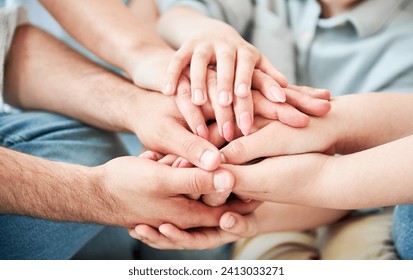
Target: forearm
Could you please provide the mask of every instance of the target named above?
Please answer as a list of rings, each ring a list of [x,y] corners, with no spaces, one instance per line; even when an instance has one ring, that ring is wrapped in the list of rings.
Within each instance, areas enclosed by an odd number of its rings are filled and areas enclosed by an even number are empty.
[[[28,109],[39,109],[57,112],[105,129],[116,131],[130,130],[126,122],[128,119],[125,112],[127,107],[133,106],[131,101],[140,89],[104,69],[96,65],[79,55],[51,36],[33,26],[22,26],[17,30],[7,59],[5,73],[5,98],[7,102]]]
[[[0,147],[0,179],[1,183],[0,194],[0,213],[5,214],[14,214],[32,216],[48,219],[57,220],[85,222],[102,222],[102,217],[106,216],[108,212],[102,209],[107,209],[105,193],[100,187],[98,174],[90,168],[75,165],[49,161],[10,150]]]
[[[65,1],[41,0],[42,3],[48,10],[67,31],[71,35],[87,48],[106,61],[124,70],[130,74],[133,64],[137,63],[156,48],[168,48],[161,38],[153,31],[156,28],[148,26],[152,22],[146,22],[135,16],[131,12],[120,0],[105,0],[103,4],[100,0],[74,1]]]
[[[324,165],[315,184],[308,186],[307,192],[313,192],[312,196],[313,202],[305,201],[305,205],[318,205],[322,207],[327,207],[341,209],[352,209],[413,203],[413,174],[410,169],[413,165],[413,135],[401,139],[367,150],[353,154],[340,157],[329,158]]]
[[[413,95],[409,94],[383,93],[371,93],[367,94],[357,94],[340,97],[332,101],[332,109],[325,119],[327,126],[325,126],[325,132],[337,130],[340,135],[336,144],[336,152],[340,154],[349,154],[367,149],[413,134]],[[319,122],[325,122],[322,118]]]
[[[278,231],[283,231],[302,230],[313,229],[317,227],[332,223],[338,220],[347,214],[348,210],[342,210],[308,207],[296,205],[282,204],[266,202],[255,211],[258,223],[258,232],[262,233]]]

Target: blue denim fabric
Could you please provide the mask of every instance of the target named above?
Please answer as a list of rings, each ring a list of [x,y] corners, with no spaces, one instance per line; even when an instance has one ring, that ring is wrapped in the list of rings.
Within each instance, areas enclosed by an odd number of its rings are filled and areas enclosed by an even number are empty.
[[[4,147],[51,160],[93,166],[99,165],[115,157],[125,155],[125,151],[116,135],[86,126],[78,122],[56,114],[41,112],[18,112],[11,114],[0,114],[0,145]],[[69,259],[89,241],[99,233],[105,234],[104,227],[99,225],[64,222],[56,222],[24,216],[6,215],[0,215],[0,259]],[[115,249],[107,258],[125,258],[118,254],[129,254],[126,250],[122,252],[116,252],[116,247],[111,247]],[[117,241],[120,245],[124,243],[120,237]],[[132,248],[129,255],[131,259]],[[117,229],[109,229],[113,232]],[[125,232],[125,238],[129,238]]]
[[[413,203],[408,205],[400,205],[396,206],[394,211],[393,218],[393,225],[392,232],[394,244],[399,255],[401,259],[409,260],[413,260]]]

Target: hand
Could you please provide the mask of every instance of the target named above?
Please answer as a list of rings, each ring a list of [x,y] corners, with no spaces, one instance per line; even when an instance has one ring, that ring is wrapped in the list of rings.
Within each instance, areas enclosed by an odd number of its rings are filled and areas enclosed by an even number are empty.
[[[258,163],[247,165],[222,165],[225,170],[229,170],[235,177],[235,186],[232,193],[256,200],[299,205],[330,208],[334,208],[329,200],[329,191],[324,188],[322,179],[329,174],[323,169],[328,165],[330,169],[336,157],[315,153],[308,154],[293,155],[268,158]],[[335,186],[327,186],[333,188]]]
[[[180,156],[202,169],[211,171],[216,169],[219,165],[221,160],[219,151],[215,146],[206,140],[188,131],[187,127],[173,99],[159,94],[155,94],[148,92],[141,91],[136,93],[127,108],[118,108],[125,112],[125,122],[139,138],[146,148],[165,154],[175,154]]]
[[[203,226],[217,226],[220,216],[227,211],[233,211],[245,214],[254,210],[258,206],[251,204],[246,204],[239,201],[234,201],[229,204],[219,207],[209,207],[200,202],[186,198],[183,194],[192,194],[215,193],[223,192],[231,189],[234,183],[232,174],[220,168],[213,173],[196,168],[175,169],[144,158],[132,157],[120,157],[96,168],[100,182],[99,187],[103,187],[104,192],[99,202],[92,207],[104,209],[101,217],[108,224],[132,227],[142,223],[157,227],[166,222],[171,223],[182,229]]]
[[[129,229],[129,234],[133,237],[155,248],[162,249],[203,250],[215,248],[224,244],[236,241],[244,237],[250,237],[256,235],[258,230],[258,223],[256,215],[253,213],[243,216],[232,212],[226,212],[220,219],[219,223],[220,227],[201,228],[197,228],[189,230],[182,230],[171,224],[166,223],[161,225],[158,230],[147,225],[139,225],[134,228]]]
[[[272,122],[261,129],[250,135],[238,138],[227,145],[221,151],[225,158],[225,162],[233,164],[242,164],[255,159],[277,156],[315,152],[330,154],[334,154],[336,149],[337,144],[342,137],[342,131],[346,131],[341,127],[344,125],[340,120],[339,116],[333,111],[323,118],[312,117],[308,126],[298,129],[291,127],[279,122]],[[298,98],[291,102],[296,106],[300,106],[297,102],[305,102],[307,107],[311,108],[313,101],[307,101],[306,98]],[[334,109],[334,100],[332,104]]]

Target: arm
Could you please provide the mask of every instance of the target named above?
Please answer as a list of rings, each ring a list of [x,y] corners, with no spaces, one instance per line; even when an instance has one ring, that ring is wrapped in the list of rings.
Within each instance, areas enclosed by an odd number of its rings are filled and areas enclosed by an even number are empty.
[[[175,169],[137,157],[124,157],[118,158],[98,167],[88,167],[45,160],[0,147],[0,179],[2,183],[0,190],[0,213],[32,216],[47,219],[64,221],[88,222],[129,227],[142,223],[158,226],[167,220],[181,228],[201,226],[217,226],[220,216],[226,211],[231,210],[243,213],[254,210],[257,205],[251,204],[244,204],[235,202],[230,205],[211,208],[201,203],[186,198],[179,193],[211,193],[232,189],[233,179],[228,172],[221,170],[214,174],[197,169]]]
[[[321,118],[311,118],[309,126],[299,129],[295,129],[276,122],[270,124],[253,134],[233,141],[222,150],[228,163],[241,164],[257,158],[313,152],[347,154],[364,150],[413,134],[413,112],[411,108],[413,101],[413,95],[390,93],[369,93],[367,94],[356,94],[339,97],[332,100],[329,114]]]
[[[402,204],[413,203],[413,191],[412,187],[413,177],[411,170],[413,162],[413,135],[363,151],[339,157],[329,156],[318,154],[307,154],[277,157],[267,159],[257,164],[246,166],[224,166],[235,174],[236,180],[235,193],[255,199],[277,202],[336,209],[355,209]]]
[[[134,16],[128,8],[120,0],[108,0],[103,4],[98,0],[76,1],[64,1],[42,0],[41,2],[63,27],[71,35],[87,48],[100,57],[110,63],[124,70],[132,77],[138,64],[159,50],[172,51],[154,31],[154,27],[150,26],[151,21],[146,23],[147,18]]]
[[[189,132],[172,99],[158,94],[152,94],[136,87],[132,84],[85,59],[68,48],[64,44],[42,31],[30,26],[23,26],[17,30],[7,59],[5,71],[5,100],[10,103],[26,109],[41,109],[61,113],[98,127],[114,131],[127,131],[135,133],[146,147],[166,154],[171,153],[180,155],[196,165],[209,170],[214,170],[220,163],[219,151],[207,141]]]

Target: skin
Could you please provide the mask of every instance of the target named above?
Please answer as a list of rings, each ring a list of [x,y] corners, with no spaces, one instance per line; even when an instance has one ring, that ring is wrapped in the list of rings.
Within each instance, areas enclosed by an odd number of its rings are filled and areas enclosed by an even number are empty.
[[[222,165],[235,175],[235,186],[233,192],[244,197],[275,203],[284,203],[270,206],[266,203],[254,213],[242,216],[235,213],[225,213],[220,220],[220,228],[201,229],[189,231],[182,231],[170,224],[162,225],[156,235],[156,230],[145,225],[138,225],[133,234],[138,238],[160,248],[196,248],[208,246],[212,247],[267,231],[311,228],[337,220],[347,213],[346,209],[355,209],[402,204],[413,203],[413,193],[411,186],[413,178],[409,168],[413,163],[412,145],[413,141],[413,114],[411,110],[413,96],[405,94],[372,93],[343,96],[335,99],[332,103],[332,110],[325,118],[311,120],[311,125],[304,129],[292,129],[283,125],[270,124],[253,134],[239,139],[237,146],[245,148],[246,154],[244,159],[263,157],[269,157],[258,163],[244,166],[236,165]],[[256,137],[249,143],[248,139],[261,132],[265,132],[266,128],[272,138],[288,139],[288,146],[276,141],[268,142],[268,137]],[[323,151],[334,151],[343,155],[339,157],[322,154]],[[284,213],[284,222],[279,223],[276,217]],[[288,223],[295,217],[303,217],[295,223]]]
[[[208,157],[206,162],[202,160],[202,142],[217,152],[215,146],[187,130],[174,103],[170,98],[142,90],[82,57],[48,34],[32,26],[27,25],[17,28],[8,56],[5,71],[5,100],[10,104],[26,109],[48,110],[76,118],[88,124],[112,131],[134,131],[148,146],[152,145],[155,149],[167,151],[171,145],[178,151],[201,157],[196,161],[206,169],[216,170],[210,173],[197,168],[176,170],[170,167],[143,158],[131,157],[119,157],[95,168],[48,161],[0,147],[0,162],[2,187],[0,191],[0,212],[32,216],[56,220],[100,223],[130,227],[142,222],[156,226],[169,221],[182,228],[218,225],[219,216],[230,209],[246,213],[258,206],[234,201],[221,207],[212,208],[202,203],[187,198],[181,194],[193,194],[222,192],[233,188],[233,177],[229,172],[217,167],[213,157]],[[150,104],[159,104],[156,108]],[[80,183],[83,187],[77,188]]]

